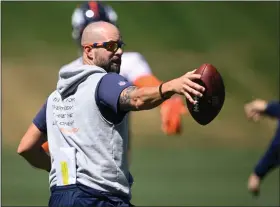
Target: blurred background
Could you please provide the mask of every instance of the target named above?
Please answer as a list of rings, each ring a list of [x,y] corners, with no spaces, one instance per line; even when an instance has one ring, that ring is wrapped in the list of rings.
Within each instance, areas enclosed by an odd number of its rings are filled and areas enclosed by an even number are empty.
[[[279,2],[107,2],[115,9],[119,17],[119,24],[126,46],[125,51],[137,51],[144,55],[156,76],[163,80],[174,78],[205,63],[211,63],[216,66],[223,76],[226,87],[226,101],[221,113],[213,122],[206,126],[200,126],[189,116],[183,117],[184,127],[182,135],[169,137],[163,134],[160,128],[159,109],[143,112],[136,112],[132,114],[133,152],[132,173],[135,179],[132,203],[139,206],[211,205],[238,206],[279,206],[279,171],[275,171],[266,178],[263,184],[261,196],[255,200],[247,191],[247,179],[257,161],[265,150],[274,132],[276,121],[265,118],[259,123],[248,122],[244,116],[243,107],[245,103],[255,98],[261,98],[269,100],[279,98]],[[71,15],[78,2],[1,2],[2,32],[2,131],[2,206],[16,206],[47,205],[49,194],[47,173],[33,168],[16,153],[17,146],[25,131],[51,91],[55,90],[59,67],[77,58],[77,46],[71,37]]]

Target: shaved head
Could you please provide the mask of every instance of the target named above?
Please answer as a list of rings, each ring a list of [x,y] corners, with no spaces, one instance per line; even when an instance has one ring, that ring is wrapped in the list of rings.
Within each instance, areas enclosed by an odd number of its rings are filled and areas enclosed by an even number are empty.
[[[102,68],[108,72],[113,72],[120,73],[121,57],[123,53],[120,44],[121,38],[120,33],[117,27],[112,24],[102,21],[91,23],[84,29],[81,40],[81,44],[83,47],[83,60],[84,64],[95,65]],[[97,46],[93,47],[93,43],[98,43],[98,48]],[[110,48],[116,48],[113,50]]]
[[[111,34],[118,36],[119,36],[119,31],[117,27],[112,24],[102,21],[98,21],[100,22],[95,22],[90,24],[84,29],[81,40],[81,44],[84,45],[91,44],[96,42],[100,42],[107,41],[109,37],[110,39]]]

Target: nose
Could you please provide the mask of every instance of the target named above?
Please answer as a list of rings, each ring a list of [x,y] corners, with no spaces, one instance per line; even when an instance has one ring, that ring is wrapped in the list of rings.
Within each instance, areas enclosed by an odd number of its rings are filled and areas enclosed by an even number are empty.
[[[115,54],[120,55],[120,57],[123,53],[123,52],[122,48],[118,48],[118,49]]]

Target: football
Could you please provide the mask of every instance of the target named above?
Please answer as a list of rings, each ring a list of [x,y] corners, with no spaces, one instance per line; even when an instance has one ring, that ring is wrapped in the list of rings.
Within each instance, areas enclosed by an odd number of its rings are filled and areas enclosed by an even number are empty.
[[[194,120],[201,125],[206,125],[213,121],[217,116],[220,112],[224,104],[225,98],[225,88],[223,80],[221,75],[215,67],[211,64],[203,64],[194,72],[197,74],[201,74],[201,78],[193,81],[205,87],[203,97],[193,96],[191,97],[198,102],[195,104],[190,103],[187,99],[187,106],[190,113]]]

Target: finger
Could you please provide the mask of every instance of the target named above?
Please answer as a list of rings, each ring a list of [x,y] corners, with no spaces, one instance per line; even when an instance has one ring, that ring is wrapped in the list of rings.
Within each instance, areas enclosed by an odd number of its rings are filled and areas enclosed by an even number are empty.
[[[195,71],[198,69],[195,69],[189,72],[188,73],[188,74],[192,74],[196,72]]]
[[[196,96],[202,97],[204,95],[198,91],[196,91],[196,90],[192,88],[187,85],[183,85],[183,89],[187,92],[192,94]]]
[[[256,112],[253,116],[253,120],[256,122],[259,121],[260,117],[261,116],[257,113]]]
[[[255,114],[256,113],[252,111],[248,113],[247,116],[248,119],[252,120]]]
[[[205,88],[199,84],[192,81],[188,79],[186,81],[185,79],[185,84],[192,88],[193,88],[199,91],[204,92],[205,90]]]
[[[195,104],[196,104],[197,100],[196,102],[186,91],[182,91],[183,95],[184,94],[188,101],[190,101],[190,103]]]
[[[191,80],[198,79],[202,78],[201,77],[201,74],[195,74],[191,73],[193,74],[187,74],[187,78]]]
[[[254,111],[250,111],[249,115],[248,113],[248,118],[256,122],[260,119],[260,114],[258,112]]]
[[[258,113],[257,112],[251,109],[248,109],[246,112],[246,116],[250,119],[254,118],[252,117],[254,116],[256,116],[254,115]]]
[[[252,117],[254,113],[252,112],[254,111],[247,110],[245,113],[247,117],[248,118]]]

